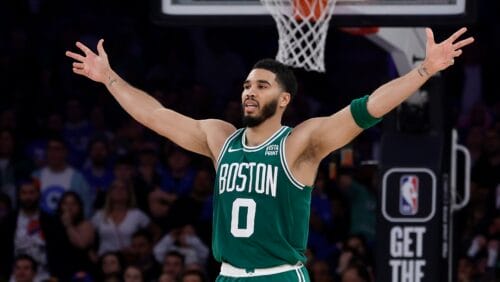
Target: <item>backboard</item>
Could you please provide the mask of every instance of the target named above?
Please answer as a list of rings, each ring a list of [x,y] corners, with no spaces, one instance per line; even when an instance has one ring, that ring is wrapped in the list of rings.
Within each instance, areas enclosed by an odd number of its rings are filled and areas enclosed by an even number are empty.
[[[475,0],[337,0],[332,23],[336,26],[366,26],[370,25],[385,26],[423,26],[457,24],[463,24],[474,20]],[[269,24],[273,23],[268,11],[261,4],[259,0],[155,0],[155,20],[169,24],[191,24],[201,20],[205,24],[246,24],[250,25]]]

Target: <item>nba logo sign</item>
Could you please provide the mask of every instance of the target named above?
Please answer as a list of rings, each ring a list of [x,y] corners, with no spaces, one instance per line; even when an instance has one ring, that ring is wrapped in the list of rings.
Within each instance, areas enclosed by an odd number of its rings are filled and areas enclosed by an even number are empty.
[[[419,205],[418,201],[419,179],[416,175],[402,175],[400,181],[400,203],[399,208],[401,215],[413,215],[417,214],[418,210],[418,205]]]

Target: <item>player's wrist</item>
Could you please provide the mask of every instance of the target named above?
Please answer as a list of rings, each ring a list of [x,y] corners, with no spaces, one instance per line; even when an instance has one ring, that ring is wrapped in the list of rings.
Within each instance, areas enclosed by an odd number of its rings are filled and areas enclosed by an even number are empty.
[[[106,80],[105,78],[104,84],[109,87],[113,86],[118,80],[118,76],[111,70],[109,70],[106,75]]]
[[[420,64],[417,69],[418,74],[423,78],[429,78],[431,76],[428,70],[427,71],[427,67],[423,64]]]
[[[417,67],[417,71],[419,75],[423,78],[428,78],[432,77],[436,72],[437,74],[437,70],[435,70],[429,62],[425,61],[424,61]]]

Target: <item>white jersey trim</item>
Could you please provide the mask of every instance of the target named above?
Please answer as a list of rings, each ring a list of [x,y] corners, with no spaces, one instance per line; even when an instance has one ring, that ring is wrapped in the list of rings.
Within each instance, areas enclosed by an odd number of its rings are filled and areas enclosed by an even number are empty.
[[[287,163],[285,153],[285,142],[288,137],[287,135],[286,137],[281,140],[280,147],[280,155],[281,163],[284,169],[285,173],[287,177],[293,185],[302,190],[307,186],[303,184],[297,180],[295,178],[292,174]]]
[[[268,268],[258,268],[251,271],[244,269],[236,267],[226,262],[222,262],[221,266],[220,275],[228,277],[234,277],[238,278],[245,277],[251,277],[271,275],[277,274],[289,271],[296,271],[298,278],[299,276],[299,281],[304,281],[303,276],[299,274],[304,265],[300,262],[295,265],[286,264]]]
[[[298,279],[299,282],[306,282],[306,281],[301,270],[302,269],[297,269],[295,270],[297,275]]]
[[[230,143],[243,129],[244,128],[239,128],[241,129],[238,129],[229,136],[224,143],[217,159],[216,168],[218,170],[220,163],[220,162],[223,157],[223,156],[227,150],[228,147]]]
[[[287,127],[283,126],[278,130],[265,141],[261,144],[257,146],[249,146],[245,144],[246,142],[246,132],[247,131],[243,132],[242,141],[243,150],[247,152],[254,152],[259,150],[265,147],[269,144],[273,142],[284,132]]]

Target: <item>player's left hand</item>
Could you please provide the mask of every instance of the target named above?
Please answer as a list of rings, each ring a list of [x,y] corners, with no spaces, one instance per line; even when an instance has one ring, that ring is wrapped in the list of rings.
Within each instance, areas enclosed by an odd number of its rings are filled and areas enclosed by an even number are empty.
[[[447,39],[440,43],[435,43],[433,31],[429,28],[426,28],[427,41],[426,46],[426,58],[424,62],[424,65],[426,69],[431,75],[436,73],[447,68],[455,63],[455,58],[459,57],[462,53],[462,48],[474,42],[474,37],[469,37],[465,39],[458,41],[459,37],[464,34],[468,29],[464,27],[457,31]]]
[[[76,46],[80,49],[83,54],[79,54],[74,52],[68,51],[64,54],[69,57],[75,60],[73,63],[73,72],[80,75],[87,77],[97,82],[108,83],[111,77],[110,75],[112,71],[109,62],[107,54],[105,51],[103,46],[104,40],[100,39],[97,46],[97,54],[84,44],[80,42],[76,42]]]

